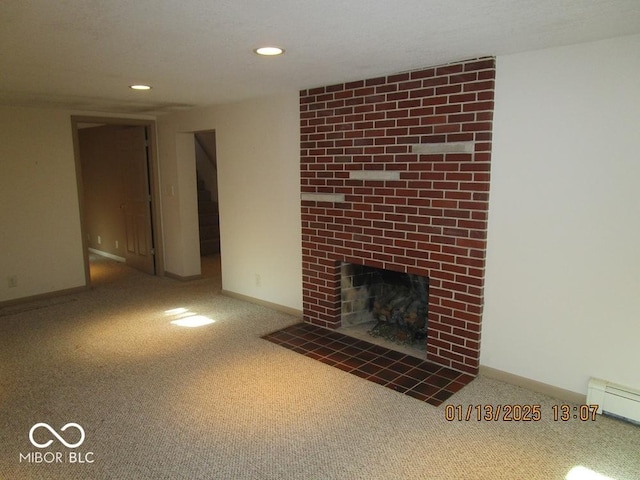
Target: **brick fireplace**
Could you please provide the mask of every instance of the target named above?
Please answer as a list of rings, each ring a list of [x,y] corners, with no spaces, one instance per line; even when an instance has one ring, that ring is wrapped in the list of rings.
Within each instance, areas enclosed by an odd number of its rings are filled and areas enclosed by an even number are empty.
[[[341,326],[341,264],[349,263],[429,277],[427,360],[464,372],[476,374],[479,366],[480,340],[483,300],[495,69],[495,58],[482,58],[382,77],[300,91],[301,137],[301,176],[304,322],[335,329]]]

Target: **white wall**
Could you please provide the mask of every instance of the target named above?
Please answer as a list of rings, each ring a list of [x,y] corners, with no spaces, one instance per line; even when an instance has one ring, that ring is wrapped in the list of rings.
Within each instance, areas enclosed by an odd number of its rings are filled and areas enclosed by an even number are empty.
[[[640,150],[640,35],[611,40],[497,58],[497,76],[486,285],[486,305],[483,319],[481,364],[579,393],[586,393],[588,377],[596,376],[640,389]]]
[[[299,155],[299,102],[298,91],[282,95],[166,115],[158,119],[159,151],[161,171],[165,257],[165,268],[169,272],[188,277],[199,272],[197,227],[179,223],[197,214],[195,186],[195,161],[193,155],[184,154],[185,133],[207,130],[216,130],[223,285],[225,290],[295,309],[302,310],[302,296]],[[256,284],[256,275],[260,275],[260,285]],[[175,196],[170,196],[172,186]]]
[[[62,111],[26,108],[0,107],[0,301],[4,301],[85,286],[85,277],[70,114]],[[8,289],[7,276],[17,276],[18,282],[17,287]]]

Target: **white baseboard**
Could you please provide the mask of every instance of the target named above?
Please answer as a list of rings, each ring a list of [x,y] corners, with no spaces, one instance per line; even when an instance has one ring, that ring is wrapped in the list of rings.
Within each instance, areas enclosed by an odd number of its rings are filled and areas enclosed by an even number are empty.
[[[123,263],[126,263],[126,258],[122,257],[112,254],[105,252],[92,248],[88,248],[88,250],[92,253]]]
[[[0,307],[11,306],[31,302],[43,300],[84,292],[88,290],[88,286],[80,286],[82,287],[77,287],[50,292],[45,293],[26,296],[7,300],[0,301]]]
[[[190,276],[183,276],[179,275],[166,271],[164,271],[164,276],[176,280],[183,281],[188,282],[186,281],[198,280],[203,278],[201,274],[194,275]]]
[[[304,313],[300,310],[262,300],[256,298],[233,292],[225,290],[220,291],[222,294],[230,297],[239,299],[247,302],[259,305],[296,317],[298,317],[301,321]]]
[[[585,404],[586,400],[586,395],[575,392],[540,382],[524,377],[500,370],[481,365],[478,374],[507,383],[525,388],[529,390],[556,398],[567,402],[579,404]]]

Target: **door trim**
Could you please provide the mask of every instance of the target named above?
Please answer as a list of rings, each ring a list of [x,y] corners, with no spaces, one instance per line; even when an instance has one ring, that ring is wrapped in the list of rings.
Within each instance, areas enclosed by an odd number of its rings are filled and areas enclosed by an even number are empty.
[[[84,216],[84,199],[83,195],[84,189],[78,135],[78,124],[85,123],[90,123],[110,125],[121,125],[142,126],[146,127],[148,138],[149,179],[151,190],[151,225],[154,242],[154,256],[155,276],[164,276],[164,260],[162,238],[162,228],[160,202],[159,165],[157,151],[157,136],[155,120],[75,115],[71,115],[72,133],[76,175],[77,190],[80,218],[83,254],[85,269],[85,286],[91,286],[88,246]]]

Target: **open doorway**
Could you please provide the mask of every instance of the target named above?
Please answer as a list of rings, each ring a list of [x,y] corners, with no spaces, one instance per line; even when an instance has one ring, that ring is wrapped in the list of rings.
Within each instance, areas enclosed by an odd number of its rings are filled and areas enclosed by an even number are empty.
[[[221,255],[218,197],[218,178],[216,144],[216,137],[215,130],[194,132],[198,211],[198,219],[201,262],[201,275],[205,277],[220,276],[220,255]]]
[[[97,254],[122,263],[151,275],[162,274],[156,205],[157,195],[154,142],[154,127],[151,122],[143,121],[78,117],[72,117],[73,133],[85,255],[85,268],[87,284],[91,284],[90,260]]]

